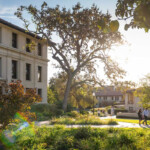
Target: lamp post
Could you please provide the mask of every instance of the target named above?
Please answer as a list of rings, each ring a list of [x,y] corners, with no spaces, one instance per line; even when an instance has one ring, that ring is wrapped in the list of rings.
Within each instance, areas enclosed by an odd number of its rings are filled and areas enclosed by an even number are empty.
[[[94,114],[94,101],[95,93],[93,93],[93,116]]]

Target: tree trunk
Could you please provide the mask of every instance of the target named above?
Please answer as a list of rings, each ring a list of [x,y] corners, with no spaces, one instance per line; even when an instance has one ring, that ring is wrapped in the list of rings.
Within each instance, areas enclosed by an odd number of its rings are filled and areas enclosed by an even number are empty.
[[[70,91],[71,87],[72,80],[72,76],[70,75],[68,78],[68,79],[65,91],[63,103],[63,109],[65,113],[67,109],[67,103]]]

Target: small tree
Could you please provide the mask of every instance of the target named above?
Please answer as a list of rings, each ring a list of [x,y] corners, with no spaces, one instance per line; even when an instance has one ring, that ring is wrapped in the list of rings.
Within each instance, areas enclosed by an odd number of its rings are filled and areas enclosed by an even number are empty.
[[[93,87],[87,84],[83,84],[79,85],[73,88],[70,93],[70,99],[75,106],[80,109],[84,109],[88,107],[94,107],[96,105],[97,101],[98,100],[94,97],[96,96],[93,96]]]
[[[67,10],[63,7],[61,11],[58,5],[54,8],[47,7],[47,3],[44,2],[41,6],[40,10],[35,7],[31,5],[27,7],[25,6],[21,6],[16,13],[17,17],[24,21],[26,27],[29,31],[29,25],[30,25],[29,21],[24,18],[22,12],[27,11],[31,16],[31,21],[36,27],[34,33],[37,34],[42,35],[43,38],[46,38],[51,51],[52,57],[58,63],[57,67],[61,68],[67,75],[67,79],[64,96],[63,103],[63,108],[65,112],[67,108],[68,97],[70,92],[72,81],[79,73],[82,74],[84,73],[85,75],[84,81],[87,81],[87,78],[91,77],[91,79],[95,80],[95,63],[99,64],[103,63],[104,67],[105,74],[109,77],[115,78],[119,76],[123,72],[118,66],[111,58],[108,53],[112,46],[116,45],[117,43],[121,42],[121,35],[118,31],[118,22],[112,21],[109,13],[104,14],[94,5],[90,8],[82,8],[80,4],[75,5],[72,9]],[[55,35],[58,40],[56,41]]]
[[[136,28],[144,28],[147,33],[150,28],[150,0],[119,0],[117,1],[116,16],[117,16],[122,19],[127,20],[128,18],[129,22],[129,23],[125,25],[125,29],[126,31],[129,27]]]
[[[140,102],[144,108],[150,108],[150,74],[149,74],[145,76],[146,77],[141,80],[141,84],[139,88],[135,91],[135,95],[140,98],[141,101]]]
[[[40,96],[35,93],[37,92],[33,89],[29,89],[25,94],[24,89],[24,88],[22,84],[21,85],[21,81],[16,81],[18,82],[9,83],[11,84],[7,85],[7,89],[6,87],[7,92],[6,94],[0,95],[0,124],[2,124],[2,128],[4,129],[12,120],[15,114],[20,111],[21,112],[28,110],[32,104],[36,102],[40,102],[41,100]]]

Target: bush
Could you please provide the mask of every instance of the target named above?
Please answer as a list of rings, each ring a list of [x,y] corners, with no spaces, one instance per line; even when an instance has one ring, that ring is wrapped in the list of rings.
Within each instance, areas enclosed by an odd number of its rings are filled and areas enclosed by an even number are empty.
[[[75,117],[75,118],[80,116],[80,114],[76,111],[70,111],[72,112],[68,112],[64,115],[66,115],[70,117]]]
[[[78,129],[74,136],[76,139],[85,139],[89,138],[92,134],[91,135],[92,131],[92,128],[88,127],[80,127],[82,128],[78,128]]]
[[[34,89],[30,89],[26,91],[26,93],[24,92],[24,88],[20,81],[16,81],[16,82],[9,83],[9,85],[2,85],[5,87],[6,93],[4,94],[0,94],[0,124],[1,124],[3,129],[5,129],[9,123],[13,121],[14,117],[17,112],[27,112],[30,107],[30,106],[36,102],[40,102],[41,100],[40,96],[38,95]]]
[[[55,148],[56,146],[57,150],[67,150],[73,148],[74,144],[74,137],[72,136],[68,136],[70,137],[65,137],[60,139],[59,141],[58,139],[58,143],[57,141]]]
[[[25,128],[16,133],[15,138],[16,136],[16,140],[15,143],[10,146],[9,149],[14,150],[31,150],[35,149],[40,150],[44,149],[51,150],[71,150],[75,149],[82,150],[126,150],[145,150],[149,149],[150,139],[150,133],[149,129],[126,129],[110,128],[106,129],[94,128],[87,127],[79,128],[66,128],[58,126],[56,127],[43,127]],[[140,136],[141,134],[145,136]],[[0,137],[1,139],[1,134]]]
[[[88,111],[84,110],[80,110],[80,114],[84,115],[88,115],[90,113]]]
[[[45,103],[47,104],[37,103],[39,104],[35,104],[31,106],[31,112],[35,112],[37,117],[37,120],[40,121],[51,119],[53,117],[57,117],[63,115],[64,111],[62,109],[58,109],[56,105],[55,104],[51,104]]]
[[[51,124],[65,124],[70,125],[68,124],[73,125],[73,124],[76,125],[74,124],[83,125],[109,125],[107,124],[112,125],[114,125],[119,124],[114,120],[112,119],[108,120],[110,119],[106,120],[104,120],[98,119],[100,118],[92,115],[79,115],[81,116],[74,118],[76,117],[68,117],[66,116],[58,118],[53,118],[50,123]]]
[[[135,139],[134,141],[133,135],[130,135],[126,133],[122,133],[119,138],[118,142],[120,145],[121,146],[125,145],[128,146],[132,144],[133,142],[134,144]]]
[[[62,100],[58,100],[58,102],[57,100],[55,104],[57,108],[58,109],[62,109],[63,103],[63,101]],[[68,103],[67,106],[67,112],[69,112],[73,110],[73,108],[72,104]]]

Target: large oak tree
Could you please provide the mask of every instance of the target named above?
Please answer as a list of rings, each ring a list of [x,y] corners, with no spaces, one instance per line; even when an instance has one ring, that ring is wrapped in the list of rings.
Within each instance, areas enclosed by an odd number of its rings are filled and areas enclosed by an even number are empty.
[[[25,25],[31,32],[30,27],[30,23],[34,24],[36,28],[35,27],[34,33],[38,34],[47,40],[53,59],[57,61],[58,65],[57,66],[67,73],[67,79],[63,103],[63,109],[66,110],[67,108],[67,103],[73,78],[74,78],[79,74],[85,75],[84,81],[90,77],[93,81],[95,78],[95,65],[97,60],[99,65],[103,63],[104,67],[105,74],[109,77],[115,78],[121,75],[124,72],[119,68],[117,63],[113,61],[109,55],[109,51],[111,47],[122,41],[121,34],[117,31],[118,27],[118,23],[111,20],[111,15],[108,13],[104,14],[94,5],[89,8],[82,8],[80,4],[76,4],[75,6],[68,10],[65,8],[60,9],[59,6],[52,8],[50,7],[44,2],[39,9],[31,5],[29,6],[21,6],[16,13],[17,17],[24,21]],[[24,14],[26,11],[31,17],[31,19],[26,20]],[[77,85],[77,83],[74,84]]]

